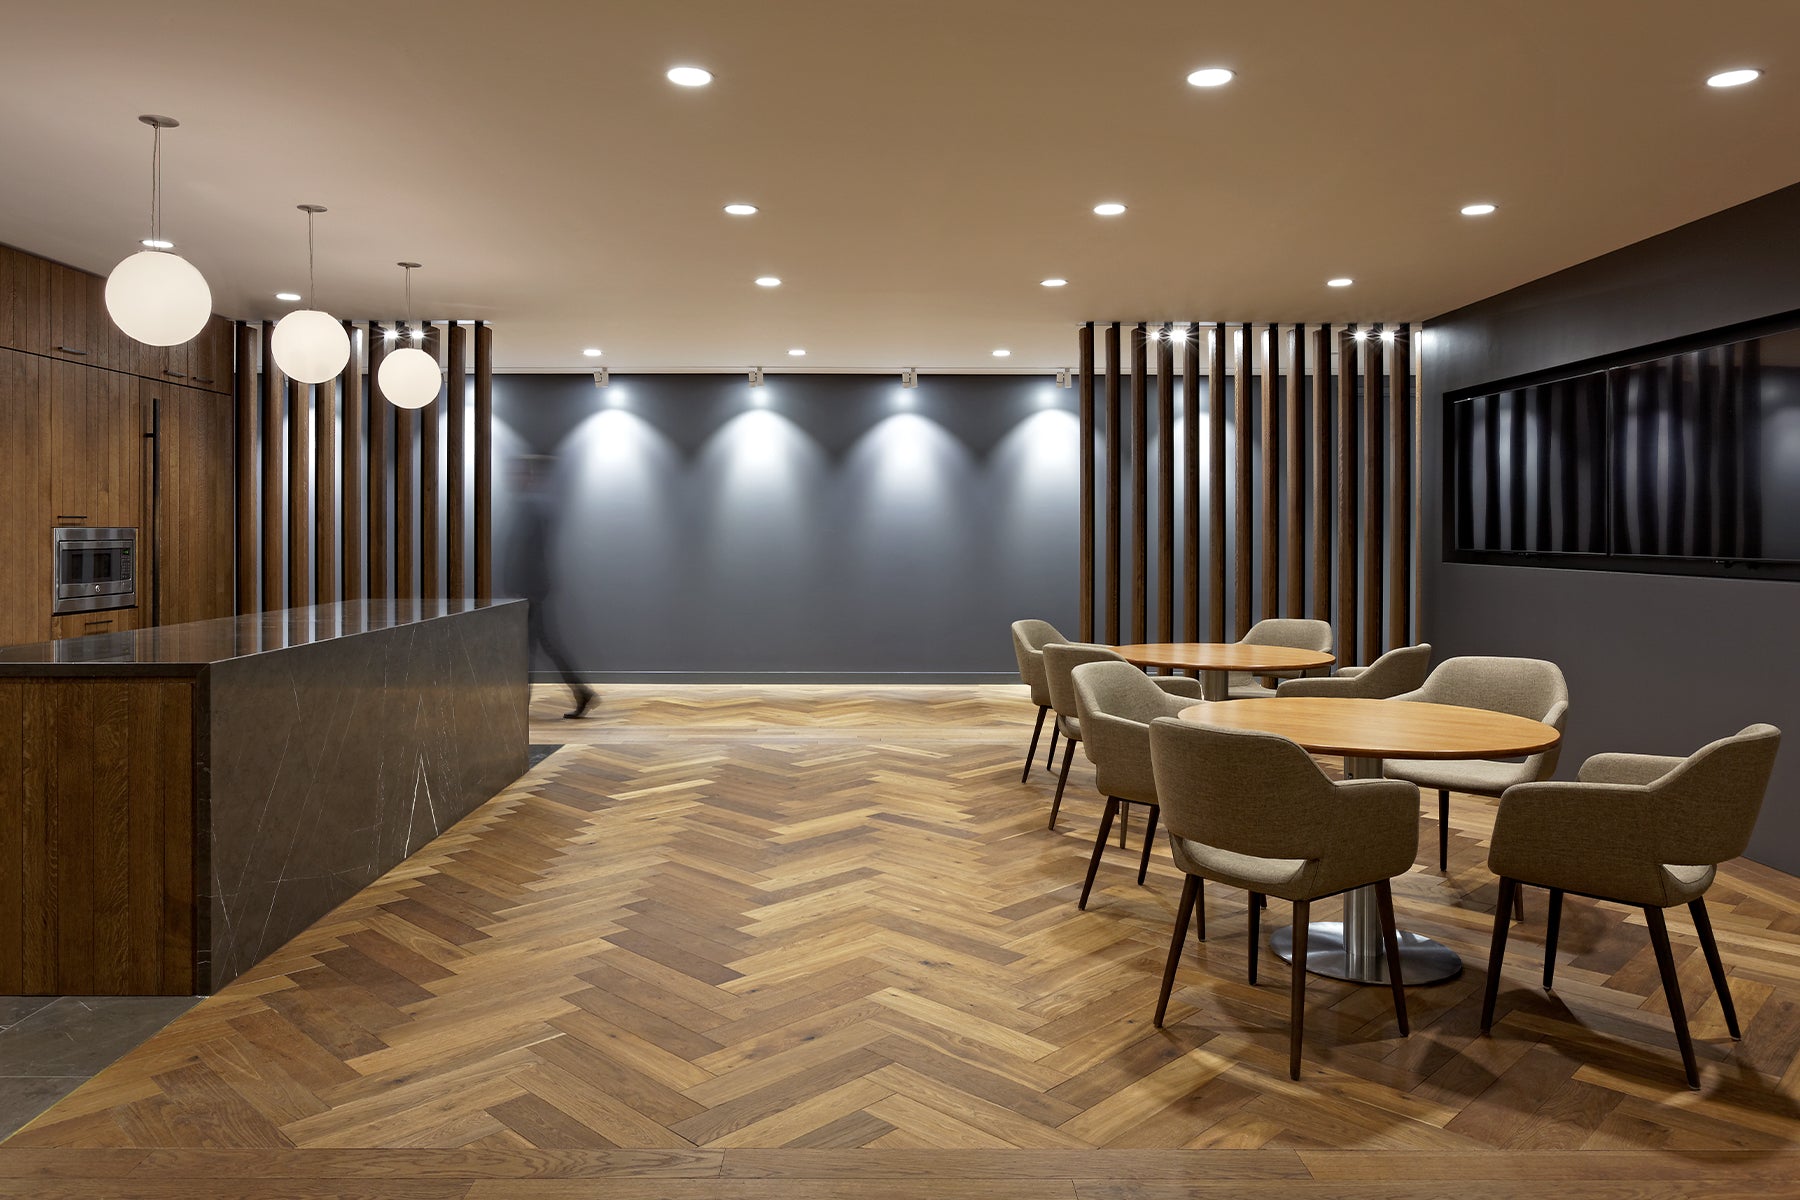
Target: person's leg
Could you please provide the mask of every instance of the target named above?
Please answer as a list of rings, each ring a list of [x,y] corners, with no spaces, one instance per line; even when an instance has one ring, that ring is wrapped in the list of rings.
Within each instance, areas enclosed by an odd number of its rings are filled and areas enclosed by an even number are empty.
[[[533,645],[542,649],[565,683],[570,687],[575,708],[564,716],[571,719],[582,717],[597,698],[596,691],[581,681],[561,647],[549,634],[548,623],[540,602],[534,601],[529,605],[528,626],[530,640]]]

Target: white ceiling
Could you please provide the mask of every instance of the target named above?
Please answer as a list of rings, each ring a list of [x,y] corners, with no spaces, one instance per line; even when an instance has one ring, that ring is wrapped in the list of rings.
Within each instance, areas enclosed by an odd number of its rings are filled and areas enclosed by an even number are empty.
[[[416,259],[420,314],[492,320],[501,369],[619,370],[800,365],[785,352],[804,346],[806,368],[1045,368],[1069,364],[1082,319],[1418,320],[1800,180],[1800,2],[1789,0],[1382,0],[1377,4],[1087,0],[733,0],[340,2],[5,0],[0,28],[0,241],[103,272],[145,237],[150,133],[135,116],[156,111],[183,121],[165,137],[165,229],[211,282],[218,310],[240,317],[277,317],[276,290],[305,290],[304,202],[320,202],[319,302],[340,316],[402,316],[400,259]],[[1711,71],[1748,64],[1766,69],[1761,82],[1729,92],[1702,86]],[[1233,67],[1237,81],[1210,92],[1185,85],[1185,74],[1207,64]],[[674,88],[664,70],[699,63],[717,76],[707,89]],[[720,206],[743,199],[763,207],[755,218],[728,218]],[[1475,199],[1501,205],[1480,221],[1457,214]],[[1131,206],[1113,221],[1089,212],[1108,198]]]

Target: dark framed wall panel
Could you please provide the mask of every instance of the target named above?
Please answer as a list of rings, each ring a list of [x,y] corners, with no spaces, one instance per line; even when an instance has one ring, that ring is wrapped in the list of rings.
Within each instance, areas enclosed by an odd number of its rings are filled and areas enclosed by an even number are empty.
[[[394,487],[393,476],[394,462],[392,433],[395,408],[380,396],[376,382],[380,365],[386,356],[387,342],[381,325],[370,322],[366,328],[369,392],[368,450],[366,463],[367,594],[372,600],[392,597],[392,537],[389,512]]]
[[[1121,468],[1123,459],[1123,431],[1121,403],[1120,323],[1114,322],[1107,326],[1105,342],[1106,356],[1106,390],[1105,439],[1106,455],[1105,544],[1106,558],[1105,581],[1105,641],[1114,644],[1120,643],[1120,571],[1123,485]]]
[[[235,553],[236,559],[235,598],[238,613],[257,612],[258,556],[257,521],[257,441],[258,377],[255,367],[259,338],[257,325],[239,321],[235,327],[235,361],[238,365],[235,381],[235,468],[236,504]]]
[[[1415,567],[1416,357],[1412,327],[1189,322],[1182,352],[1180,326],[1161,322],[1134,325],[1130,380],[1109,370],[1109,412],[1083,429],[1082,452],[1108,465],[1104,488],[1082,488],[1083,521],[1093,523],[1104,506],[1112,521],[1128,503],[1133,517],[1123,545],[1109,544],[1110,579],[1099,579],[1097,566],[1083,566],[1083,594],[1098,586],[1112,627],[1094,632],[1111,641],[1239,638],[1259,619],[1308,616],[1333,622],[1340,663],[1365,663],[1416,638]],[[1156,527],[1154,559],[1146,555],[1145,526]],[[1178,368],[1182,401],[1174,400]]]
[[[264,322],[261,330],[262,398],[261,443],[260,570],[261,580],[260,610],[271,610],[283,606],[285,598],[283,571],[285,556],[283,537],[284,500],[282,451],[284,380],[274,361],[272,346],[274,322]]]
[[[1083,641],[1092,641],[1094,633],[1095,549],[1095,457],[1097,449],[1095,420],[1094,323],[1088,321],[1079,330],[1077,377],[1080,511],[1078,537],[1078,569],[1080,593],[1078,605],[1079,627],[1078,637]]]
[[[493,545],[492,521],[493,507],[492,464],[493,442],[493,329],[482,321],[474,323],[474,420],[473,519],[474,593],[479,599],[494,596]]]
[[[467,379],[467,334],[462,323],[448,325],[446,341],[448,355],[445,398],[445,549],[446,595],[453,600],[468,597],[467,561],[466,482],[467,461],[466,401]]]
[[[352,360],[341,379],[342,397],[340,483],[341,507],[341,596],[348,601],[366,596],[365,519],[363,514],[365,441],[368,421],[366,379],[353,351]],[[360,328],[347,320],[343,325],[354,346],[359,340]]]
[[[418,412],[418,548],[420,575],[420,596],[425,599],[444,596],[443,573],[442,437],[443,391],[440,383],[439,397]],[[443,327],[435,322],[427,323],[422,350],[442,367]]]

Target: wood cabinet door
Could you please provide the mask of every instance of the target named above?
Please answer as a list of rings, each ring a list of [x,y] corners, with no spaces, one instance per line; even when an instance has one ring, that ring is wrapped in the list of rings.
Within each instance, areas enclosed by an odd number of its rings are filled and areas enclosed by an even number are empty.
[[[45,260],[8,247],[0,246],[0,347],[42,353],[46,343],[50,303],[50,264]]]
[[[229,319],[214,315],[192,344],[188,383],[192,386],[219,393],[231,393],[234,388],[234,326]]]
[[[0,561],[6,565],[0,572],[0,645],[42,641],[50,614],[53,587],[50,536],[45,518],[49,505],[47,396],[40,377],[53,366],[36,356],[0,348],[0,446],[5,448],[6,469],[0,473]]]
[[[195,388],[163,386],[145,381],[146,409],[152,413],[157,433],[153,540],[154,552],[144,557],[154,562],[155,620],[164,625],[233,615],[234,608],[235,498],[234,486],[235,414],[230,396]],[[140,607],[149,593],[140,582]]]
[[[48,447],[51,501],[49,525],[77,525],[139,527],[143,524],[143,479],[147,448],[137,380],[117,372],[90,370],[72,363],[45,362],[42,368],[48,396]]]

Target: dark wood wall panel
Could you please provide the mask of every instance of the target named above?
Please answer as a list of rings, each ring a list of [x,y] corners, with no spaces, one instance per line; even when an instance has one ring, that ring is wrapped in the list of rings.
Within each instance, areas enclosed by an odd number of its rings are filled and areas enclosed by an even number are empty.
[[[1340,663],[1364,663],[1417,636],[1416,362],[1412,326],[1355,326],[1193,322],[1178,364],[1171,323],[1132,323],[1131,380],[1121,379],[1120,323],[1107,324],[1105,419],[1094,408],[1093,326],[1081,330],[1084,462],[1106,465],[1086,469],[1081,490],[1084,546],[1079,577],[1085,604],[1083,636],[1116,641],[1240,638],[1258,619],[1307,616],[1333,622]],[[1101,580],[1093,528],[1104,505],[1107,524],[1106,574]],[[1154,562],[1148,558],[1147,525],[1158,527]],[[1178,366],[1183,379],[1180,413],[1173,397]],[[1130,529],[1119,529],[1126,504],[1132,506]],[[1104,628],[1093,618],[1103,603]],[[1147,448],[1156,439],[1154,465]]]
[[[366,567],[364,547],[365,520],[362,510],[365,492],[363,463],[367,420],[367,391],[365,378],[354,354],[341,380],[342,430],[340,472],[341,517],[341,597],[346,600],[358,599],[366,595]],[[358,339],[359,326],[347,320],[343,325],[354,347]]]
[[[419,441],[418,492],[418,549],[420,572],[420,595],[428,599],[444,596],[442,570],[442,544],[443,522],[441,480],[442,463],[441,448],[442,393],[441,386],[438,398],[418,412]],[[435,361],[441,363],[443,339],[441,325],[428,322],[422,348]]]
[[[492,528],[492,327],[478,321],[475,326],[474,433],[475,450],[473,516],[474,524],[475,596],[485,598],[493,595]]]
[[[288,607],[301,607],[310,603],[309,535],[310,495],[311,489],[309,412],[308,394],[303,386],[290,379],[285,382],[285,401],[287,409],[287,507]]]
[[[235,377],[235,558],[236,562],[235,595],[236,611],[248,614],[257,610],[257,575],[258,553],[257,526],[257,437],[258,377],[255,367],[258,345],[258,328],[252,324],[239,321],[235,327],[235,361],[239,365]]]
[[[368,595],[371,599],[386,599],[392,597],[392,541],[388,516],[393,490],[393,454],[391,434],[394,422],[394,407],[383,399],[375,382],[381,361],[385,358],[388,345],[382,326],[372,322],[366,328],[369,389],[369,412],[366,478],[367,511]]]
[[[281,608],[284,602],[283,573],[285,558],[282,523],[285,510],[281,451],[283,422],[284,377],[275,365],[272,347],[274,322],[264,322],[261,331],[262,396],[261,445],[261,534],[260,541],[261,583],[260,610]]]
[[[340,380],[333,380],[312,387],[314,422],[314,481],[313,485],[314,569],[313,593],[319,604],[338,600],[338,549],[336,531],[338,526],[336,476],[338,462],[337,395]],[[356,369],[353,361],[345,367],[344,377]]]
[[[393,436],[392,539],[395,599],[409,600],[418,598],[417,522],[418,498],[417,485],[418,411],[395,407]]]

